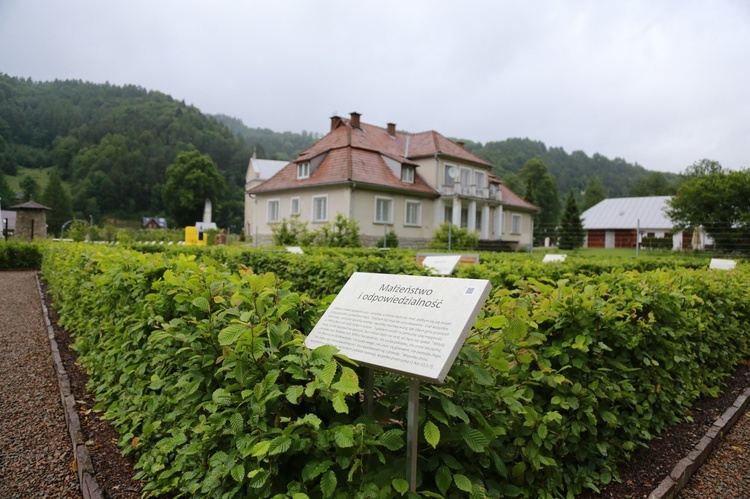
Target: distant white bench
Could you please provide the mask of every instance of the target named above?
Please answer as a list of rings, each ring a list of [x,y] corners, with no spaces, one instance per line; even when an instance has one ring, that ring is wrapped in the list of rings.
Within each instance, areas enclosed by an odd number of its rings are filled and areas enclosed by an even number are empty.
[[[736,261],[727,259],[719,259],[713,258],[711,260],[709,268],[712,269],[731,270],[736,267]]]

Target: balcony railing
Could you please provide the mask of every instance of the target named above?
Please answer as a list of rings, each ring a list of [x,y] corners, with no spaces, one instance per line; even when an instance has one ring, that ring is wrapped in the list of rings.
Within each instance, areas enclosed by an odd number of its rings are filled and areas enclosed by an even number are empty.
[[[502,196],[501,191],[483,187],[478,187],[474,185],[464,185],[459,183],[455,183],[451,185],[443,185],[441,189],[441,194],[448,196],[456,195],[466,197],[476,198],[486,200],[502,201]]]

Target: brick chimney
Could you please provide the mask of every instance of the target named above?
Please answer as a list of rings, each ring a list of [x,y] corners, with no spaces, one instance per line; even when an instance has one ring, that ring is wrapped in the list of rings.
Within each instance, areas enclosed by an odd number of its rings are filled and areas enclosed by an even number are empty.
[[[467,149],[465,147],[465,142],[461,141],[457,141],[456,144],[463,149]]]
[[[329,131],[333,131],[341,122],[341,118],[337,116],[333,116],[329,119],[331,119],[331,130]]]
[[[396,124],[394,123],[387,123],[387,133],[391,136],[395,137],[396,133]]]
[[[361,114],[356,112],[352,112],[350,113],[351,117],[351,123],[352,127],[356,128],[360,128],[360,118]]]

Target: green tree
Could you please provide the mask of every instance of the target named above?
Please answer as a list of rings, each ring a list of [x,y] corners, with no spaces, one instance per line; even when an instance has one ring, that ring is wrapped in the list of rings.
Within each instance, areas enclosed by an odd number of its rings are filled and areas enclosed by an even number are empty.
[[[606,190],[599,176],[593,176],[588,179],[583,196],[583,200],[581,208],[583,212],[607,198]]]
[[[38,199],[38,195],[39,187],[37,181],[30,175],[24,175],[20,182],[20,186],[23,193],[23,197],[24,201],[30,201],[28,200]]]
[[[445,222],[439,226],[428,246],[431,249],[441,249],[460,250],[477,249],[479,237],[476,232],[471,232],[466,228],[460,228],[455,225]]]
[[[635,180],[630,190],[630,195],[636,197],[673,195],[676,191],[676,186],[671,183],[663,172],[650,172],[650,173]]]
[[[62,225],[67,221],[71,220],[73,215],[71,198],[62,182],[59,174],[53,170],[49,175],[47,184],[41,196],[40,202],[50,208],[51,211],[47,213],[47,217],[48,233],[52,234],[59,235]]]
[[[585,233],[579,210],[572,190],[568,195],[565,208],[562,214],[561,219],[559,235],[559,248],[565,250],[578,248],[582,246],[584,241]]]
[[[750,170],[726,171],[716,162],[695,164],[688,168],[685,181],[679,188],[675,197],[670,200],[668,214],[678,228],[702,227],[714,241],[716,248],[723,251],[737,251],[746,252],[750,250]]]
[[[225,181],[210,157],[194,150],[178,154],[173,163],[168,166],[166,173],[166,180],[163,192],[163,199],[169,213],[175,220],[178,226],[185,226],[192,225],[201,219],[206,199],[210,199],[214,205],[225,188]]]
[[[540,208],[539,212],[534,215],[534,233],[535,245],[540,245],[546,237],[554,238],[557,224],[560,213],[560,205],[556,180],[548,171],[546,166],[540,158],[534,158],[527,161],[518,176],[525,180],[526,186],[524,199]]]

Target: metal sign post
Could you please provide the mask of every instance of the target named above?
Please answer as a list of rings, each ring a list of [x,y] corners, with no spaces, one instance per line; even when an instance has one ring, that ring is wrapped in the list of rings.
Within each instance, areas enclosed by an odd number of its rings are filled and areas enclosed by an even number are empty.
[[[407,417],[407,452],[406,475],[407,482],[409,483],[410,491],[416,492],[417,472],[418,442],[418,434],[419,394],[420,381],[416,378],[411,378],[409,386]]]

